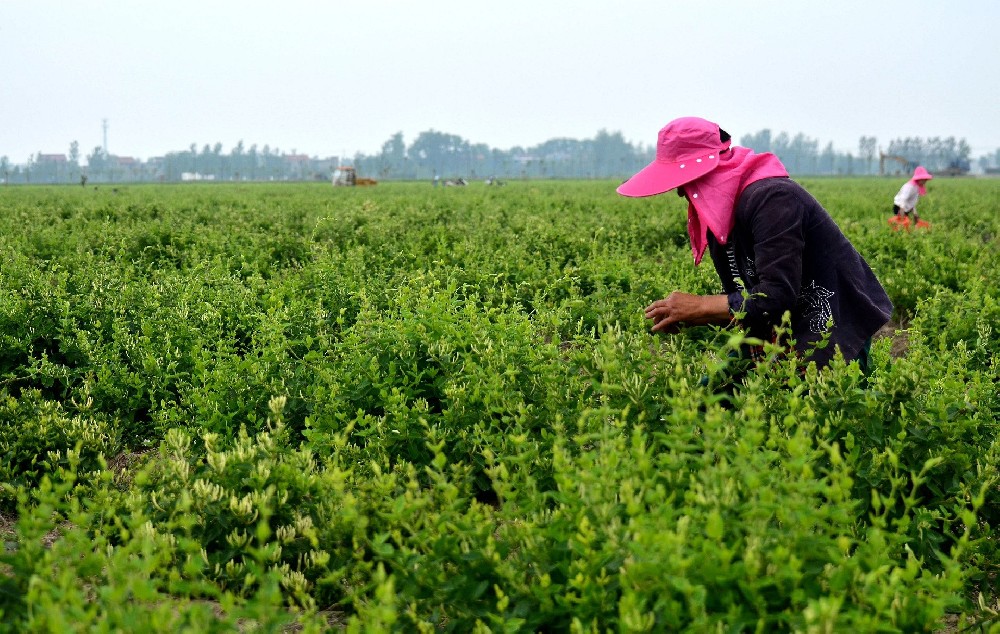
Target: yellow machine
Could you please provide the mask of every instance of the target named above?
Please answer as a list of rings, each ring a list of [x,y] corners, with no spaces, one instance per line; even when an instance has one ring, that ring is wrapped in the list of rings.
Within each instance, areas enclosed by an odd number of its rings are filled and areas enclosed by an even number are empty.
[[[888,160],[899,164],[900,173],[911,173],[916,166],[916,165],[902,156],[885,154],[880,152],[879,157],[879,175],[883,177],[886,173],[886,161]]]
[[[898,173],[904,174],[911,173],[916,168],[917,164],[901,156],[885,154],[880,152],[879,173],[880,177],[886,175],[886,161],[892,161],[899,164]],[[962,176],[968,173],[970,169],[970,162],[966,159],[959,158],[953,160],[945,167],[938,167],[932,171],[937,176]]]
[[[335,169],[333,174],[332,181],[333,186],[370,186],[378,184],[376,180],[369,178],[359,178],[354,167],[346,166],[342,166]]]

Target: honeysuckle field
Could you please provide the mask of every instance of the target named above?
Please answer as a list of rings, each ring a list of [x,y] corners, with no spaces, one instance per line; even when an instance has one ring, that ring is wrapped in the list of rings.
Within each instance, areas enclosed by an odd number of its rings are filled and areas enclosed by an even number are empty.
[[[1000,179],[934,179],[919,207],[930,231],[893,231],[886,222],[898,179],[807,179],[801,182],[823,203],[878,275],[896,307],[893,319],[873,342],[871,377],[839,359],[821,373],[774,353],[754,367],[731,400],[717,394],[743,338],[739,331],[704,327],[668,336],[650,335],[641,308],[672,291],[717,292],[720,286],[710,262],[694,267],[687,243],[685,202],[672,195],[637,200],[618,197],[613,182],[512,182],[503,187],[434,188],[428,183],[383,183],[367,189],[304,184],[0,188],[0,628],[15,631],[727,631],[925,631],[996,627],[1000,369]]]

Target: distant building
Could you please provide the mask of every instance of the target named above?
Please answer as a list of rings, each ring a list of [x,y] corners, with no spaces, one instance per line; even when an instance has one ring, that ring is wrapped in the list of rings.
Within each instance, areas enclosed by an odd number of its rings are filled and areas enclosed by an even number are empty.
[[[25,178],[37,183],[51,183],[66,182],[69,178],[70,165],[65,154],[47,154],[39,153],[34,160],[34,164]]]
[[[190,181],[213,181],[216,179],[214,174],[205,174],[205,175],[195,172],[194,173],[188,172],[182,172],[181,175],[181,180],[185,182]]]
[[[339,167],[339,157],[329,157],[324,159],[317,159],[313,161],[313,167],[315,171],[317,179],[322,179],[324,180],[330,178],[335,168]]]
[[[36,163],[40,164],[55,165],[64,165],[68,164],[68,160],[65,154],[43,154],[39,153],[36,158]]]
[[[158,182],[162,182],[166,180],[165,165],[165,157],[159,156],[157,157],[151,157],[145,162],[144,169],[144,173],[148,179]]]
[[[288,176],[285,178],[291,177],[295,179],[302,179],[312,171],[312,162],[309,156],[304,154],[289,154],[281,156],[286,167]]]
[[[110,155],[108,158],[109,165],[120,168],[127,169],[133,169],[138,167],[142,164],[137,158],[129,157]]]

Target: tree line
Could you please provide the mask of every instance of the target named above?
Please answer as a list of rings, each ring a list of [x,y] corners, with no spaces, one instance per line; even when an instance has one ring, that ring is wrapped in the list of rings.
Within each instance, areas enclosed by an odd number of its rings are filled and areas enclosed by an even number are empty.
[[[591,139],[554,138],[534,146],[497,149],[483,143],[473,143],[457,135],[431,130],[420,133],[408,146],[401,131],[392,135],[376,154],[319,158],[283,152],[276,147],[238,144],[225,153],[221,142],[199,148],[193,142],[188,148],[144,161],[110,155],[99,145],[82,161],[78,142],[71,143],[68,155],[33,154],[27,164],[14,165],[7,156],[0,157],[0,178],[4,183],[173,182],[188,180],[257,181],[295,181],[328,180],[337,165],[352,164],[360,174],[383,180],[418,180],[439,178],[572,179],[626,178],[648,163],[656,152],[652,146],[630,143],[620,133],[601,130]],[[971,165],[971,148],[965,139],[910,137],[890,140],[883,151],[876,137],[861,136],[856,152],[837,151],[831,141],[821,148],[818,140],[800,133],[795,135],[765,129],[740,137],[737,144],[777,155],[792,175],[868,175],[904,173],[919,163],[932,171],[968,172]],[[989,170],[1000,166],[1000,151],[978,158],[979,167]]]
[[[401,132],[393,135],[374,156],[358,155],[354,161],[359,170],[386,179],[421,179],[443,176],[530,178],[624,178],[645,166],[656,154],[652,146],[630,144],[620,133],[602,130],[591,140],[553,139],[529,148],[516,147],[506,151],[492,149],[484,144],[473,144],[455,135],[432,131],[424,132],[407,148]],[[790,173],[800,175],[876,175],[886,170],[880,155],[902,158],[890,163],[889,173],[905,171],[906,165],[923,165],[932,171],[950,169],[962,174],[970,169],[971,148],[965,139],[935,137],[894,139],[889,143],[885,152],[880,151],[877,137],[860,137],[857,153],[837,152],[831,141],[821,149],[819,141],[800,133],[794,136],[784,132],[774,135],[768,128],[739,138],[739,144],[759,152],[772,152],[785,164]]]

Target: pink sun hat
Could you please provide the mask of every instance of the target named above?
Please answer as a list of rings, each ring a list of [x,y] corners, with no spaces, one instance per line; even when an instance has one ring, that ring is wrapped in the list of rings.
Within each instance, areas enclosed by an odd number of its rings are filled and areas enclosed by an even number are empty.
[[[719,163],[719,152],[729,148],[731,141],[721,142],[719,125],[697,117],[683,117],[670,122],[658,132],[656,159],[616,189],[619,194],[632,197],[644,197],[663,193],[690,182],[712,171]]]
[[[917,166],[914,171],[914,173],[910,181],[912,183],[917,187],[919,196],[923,196],[926,195],[926,186],[925,182],[919,182],[930,180],[934,177],[922,166]]]

